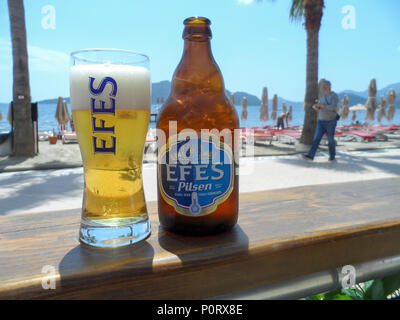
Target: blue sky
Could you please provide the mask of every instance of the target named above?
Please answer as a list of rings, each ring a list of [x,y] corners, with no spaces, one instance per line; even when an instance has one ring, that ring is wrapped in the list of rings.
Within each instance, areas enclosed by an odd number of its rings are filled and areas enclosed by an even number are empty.
[[[196,15],[208,17],[212,22],[213,39],[212,46],[214,56],[224,76],[226,88],[232,91],[244,91],[261,96],[262,86],[267,86],[270,95],[275,93],[290,100],[303,101],[305,88],[306,33],[301,23],[293,23],[287,18],[291,0],[264,1],[260,3],[250,0],[118,0],[111,1],[98,0],[25,0],[25,9],[28,39],[31,91],[33,101],[69,95],[68,81],[69,55],[72,51],[85,48],[98,47],[129,49],[145,53],[150,56],[153,82],[170,79],[182,53],[183,41],[181,37],[184,18]],[[379,88],[400,80],[400,0],[327,0],[320,35],[320,61],[319,76],[332,80],[335,92],[345,89],[365,90],[371,78],[376,77]],[[10,101],[12,96],[12,68],[8,11],[6,0],[0,0],[0,102]],[[55,29],[43,27],[43,23],[49,27],[47,5],[55,9]],[[349,5],[356,20],[347,20]],[[350,29],[343,28],[343,22],[355,22]]]

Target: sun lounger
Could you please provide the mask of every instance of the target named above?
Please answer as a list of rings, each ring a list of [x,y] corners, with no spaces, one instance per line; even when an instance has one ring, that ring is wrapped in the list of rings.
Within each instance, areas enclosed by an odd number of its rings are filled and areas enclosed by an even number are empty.
[[[39,141],[48,141],[49,136],[53,133],[49,132],[40,132],[39,131],[38,136]]]
[[[327,136],[325,133],[322,138],[322,140],[326,146],[327,145],[329,144],[328,138],[327,140]],[[341,137],[343,134],[343,132],[339,131],[335,131],[334,138]],[[335,145],[337,145],[337,142],[335,138]]]
[[[285,129],[280,129],[274,128],[273,131],[276,134],[287,134],[285,133],[292,134],[301,134],[302,132],[301,130],[297,129],[291,129],[293,128]]]
[[[366,125],[341,125],[336,127],[336,129],[340,131],[352,131],[363,130],[368,129],[368,126]]]
[[[376,138],[377,137],[371,134],[365,133],[363,131],[353,130],[354,131],[349,131],[343,132],[343,136],[346,137],[348,137],[354,139],[359,142],[363,142],[375,140]]]
[[[0,133],[0,156],[7,156],[11,154],[12,154],[12,133]]]
[[[78,143],[78,140],[76,132],[64,132],[62,135],[62,142],[63,144],[72,143]]]
[[[388,139],[387,135],[384,133],[388,133],[386,131],[380,130],[360,130],[357,132],[361,132],[361,133],[374,136],[376,139],[377,140],[383,141],[387,141]]]
[[[241,141],[247,144],[252,144],[254,143],[268,141],[271,145],[274,136],[274,132],[272,130],[268,129],[257,128],[257,129],[246,130],[242,130],[240,134],[241,138]]]
[[[275,134],[278,138],[278,140],[284,142],[288,142],[292,144],[296,143],[300,138],[303,131],[299,130],[285,129],[283,130],[275,130]],[[343,133],[339,131],[335,131],[335,137],[338,137],[343,135]],[[323,137],[323,141],[327,142],[326,133]]]
[[[295,144],[299,140],[301,136],[301,132],[295,132],[297,131],[291,132],[286,131],[282,131],[280,132],[275,132],[275,134],[277,137],[279,142],[287,143],[291,144]]]
[[[372,130],[388,132],[394,132],[399,130],[400,128],[400,126],[394,125],[384,125],[386,126],[378,125],[374,125],[376,126],[371,126],[371,128]]]

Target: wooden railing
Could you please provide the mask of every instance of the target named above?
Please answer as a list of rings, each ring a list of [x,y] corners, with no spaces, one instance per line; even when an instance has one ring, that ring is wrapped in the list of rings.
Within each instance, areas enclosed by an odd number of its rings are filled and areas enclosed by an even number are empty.
[[[398,208],[400,185],[400,178],[302,187],[288,189],[240,194],[240,221],[232,231],[219,235],[200,238],[180,236],[166,232],[159,227],[155,201],[148,204],[152,226],[152,235],[146,240],[133,246],[115,250],[92,249],[80,244],[77,239],[81,210],[71,210],[52,212],[24,213],[0,216],[0,299],[48,298],[151,299],[200,299],[214,297],[279,283],[311,274],[381,258],[400,254],[400,212]]]

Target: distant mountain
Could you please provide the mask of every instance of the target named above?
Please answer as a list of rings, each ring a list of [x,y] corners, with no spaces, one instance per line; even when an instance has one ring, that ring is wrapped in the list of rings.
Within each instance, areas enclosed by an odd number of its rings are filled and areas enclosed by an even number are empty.
[[[339,93],[338,94],[341,102],[345,93],[349,96],[350,106],[358,104],[365,104],[368,97],[368,91],[361,91],[361,92],[349,90],[346,90]],[[171,81],[162,81],[157,83],[153,83],[152,90],[152,103],[156,103],[157,97],[165,96],[165,100],[169,96],[170,90]],[[260,98],[254,95],[244,92],[239,91],[234,93],[235,101],[236,106],[241,104],[243,97],[247,98],[249,106],[260,106],[261,102]],[[391,88],[395,89],[399,96],[396,100],[396,107],[400,109],[400,82],[393,84],[389,85],[379,90],[378,91],[377,96],[378,104],[381,95],[386,95]],[[304,102],[291,101],[278,96],[278,110],[281,110],[281,107],[284,101],[288,108],[291,104],[295,108],[302,108]],[[272,96],[270,95],[269,106],[271,109],[272,103]],[[226,93],[229,98],[232,91],[226,90]]]
[[[160,81],[162,82],[153,83],[152,86],[152,102],[154,105],[157,101],[157,97],[158,98],[164,97],[165,101],[167,99],[170,93],[171,87],[171,82],[169,81]],[[243,92],[235,92],[235,98],[239,105],[243,97],[246,96],[248,100],[248,104],[251,105],[260,105],[261,102],[259,98],[253,95]],[[228,90],[226,90],[226,93],[229,98],[231,92]]]
[[[164,97],[165,99],[169,96],[171,83],[170,81],[161,81],[163,82],[153,83],[152,88],[152,103],[155,104],[158,98]],[[246,97],[248,101],[248,106],[260,106],[261,102],[260,98],[254,95],[244,92],[239,91],[234,93],[235,101],[235,105],[241,105],[242,98]],[[281,106],[284,101],[289,108],[289,105],[293,105],[293,107],[300,107],[304,104],[302,102],[298,102],[290,101],[280,97],[278,97],[278,106]],[[226,90],[226,95],[229,97],[232,91]],[[269,106],[272,106],[272,98],[269,102]]]
[[[162,81],[160,82],[152,83],[152,104],[155,104],[158,98],[164,97],[165,100],[169,95],[170,91],[170,85],[171,85],[170,81]],[[58,98],[54,98],[56,99],[49,99],[38,101],[39,103],[44,104],[56,104],[58,100]],[[70,103],[70,99],[71,98],[67,97],[63,99],[69,104]]]
[[[398,83],[391,84],[381,89],[378,89],[377,94],[377,99],[380,99],[380,96],[383,95],[386,97],[388,91],[392,88],[395,89],[400,95],[400,82]],[[368,90],[360,91],[348,90],[344,90],[343,93],[348,93],[353,94],[357,96],[363,97],[365,99],[369,98],[368,97]]]
[[[171,82],[167,80],[163,81],[152,83],[152,104],[156,104],[158,98],[164,97],[165,101],[170,94]],[[344,90],[338,94],[341,102],[345,93],[348,95],[350,100],[350,106],[358,104],[365,104],[368,97],[368,90],[362,91]],[[261,102],[260,98],[254,95],[244,92],[238,92],[240,91],[234,93],[236,105],[241,105],[243,97],[247,98],[249,106],[260,106]],[[398,94],[398,97],[396,101],[396,108],[400,108],[400,82],[386,86],[378,91],[377,95],[378,105],[381,94],[386,96],[389,89],[394,88]],[[291,105],[295,108],[300,108],[303,106],[303,102],[290,101],[278,96],[278,110],[281,110],[283,101],[287,104],[287,108]],[[38,102],[42,104],[53,104],[57,103],[57,98],[53,99],[47,99]],[[269,99],[269,107],[271,110],[272,104],[272,99]],[[226,90],[227,97],[229,97],[232,91]],[[68,104],[70,103],[70,97],[65,98]],[[272,95],[269,96],[272,98]]]
[[[168,97],[170,93],[171,83],[171,82],[167,80],[164,80],[164,81],[153,83],[152,84],[152,104],[156,104],[157,100],[157,98],[162,99],[160,98],[164,97],[164,102]]]
[[[347,92],[340,92],[338,94],[340,102],[341,105],[341,103],[345,94],[349,97],[349,106],[353,106],[357,104],[365,104],[367,98],[351,93]]]
[[[243,98],[246,97],[248,102],[248,105],[251,106],[260,106],[261,102],[261,101],[257,96],[244,92],[235,92],[234,95],[235,99],[235,103],[236,105],[240,105]],[[228,98],[230,97],[231,91],[227,90],[226,89],[226,94]]]
[[[55,99],[48,99],[40,101],[38,101],[38,103],[43,104],[57,104],[58,100],[58,98],[53,98]],[[64,98],[63,96],[63,98],[69,105],[70,103],[70,98],[68,97]]]
[[[362,91],[345,90],[337,94],[340,96],[340,102],[343,98],[344,94],[348,94],[350,102],[350,106],[352,106],[358,104],[365,104],[368,98],[368,90]],[[398,83],[392,84],[385,87],[384,88],[377,91],[377,98],[378,106],[380,102],[380,98],[383,94],[383,96],[387,97],[387,93],[390,89],[394,88],[398,95],[398,96],[396,100],[395,105],[396,108],[400,108],[400,82]]]

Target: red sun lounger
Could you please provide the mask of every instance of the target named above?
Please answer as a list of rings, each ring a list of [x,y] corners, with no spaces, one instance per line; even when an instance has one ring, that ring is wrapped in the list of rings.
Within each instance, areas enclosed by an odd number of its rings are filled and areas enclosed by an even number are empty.
[[[278,138],[279,141],[283,141],[282,140],[289,142],[291,144],[293,144],[300,139],[301,135],[301,133],[297,132],[293,133],[287,132],[277,132],[275,133]]]
[[[255,129],[257,130],[241,131],[241,140],[248,144],[250,144],[256,142],[265,141],[269,141],[271,145],[274,135],[274,134],[271,130],[265,129]]]
[[[347,136],[353,137],[357,139],[357,141],[370,141],[375,139],[377,137],[371,134],[365,133],[361,131],[348,131],[343,133],[346,137]]]

